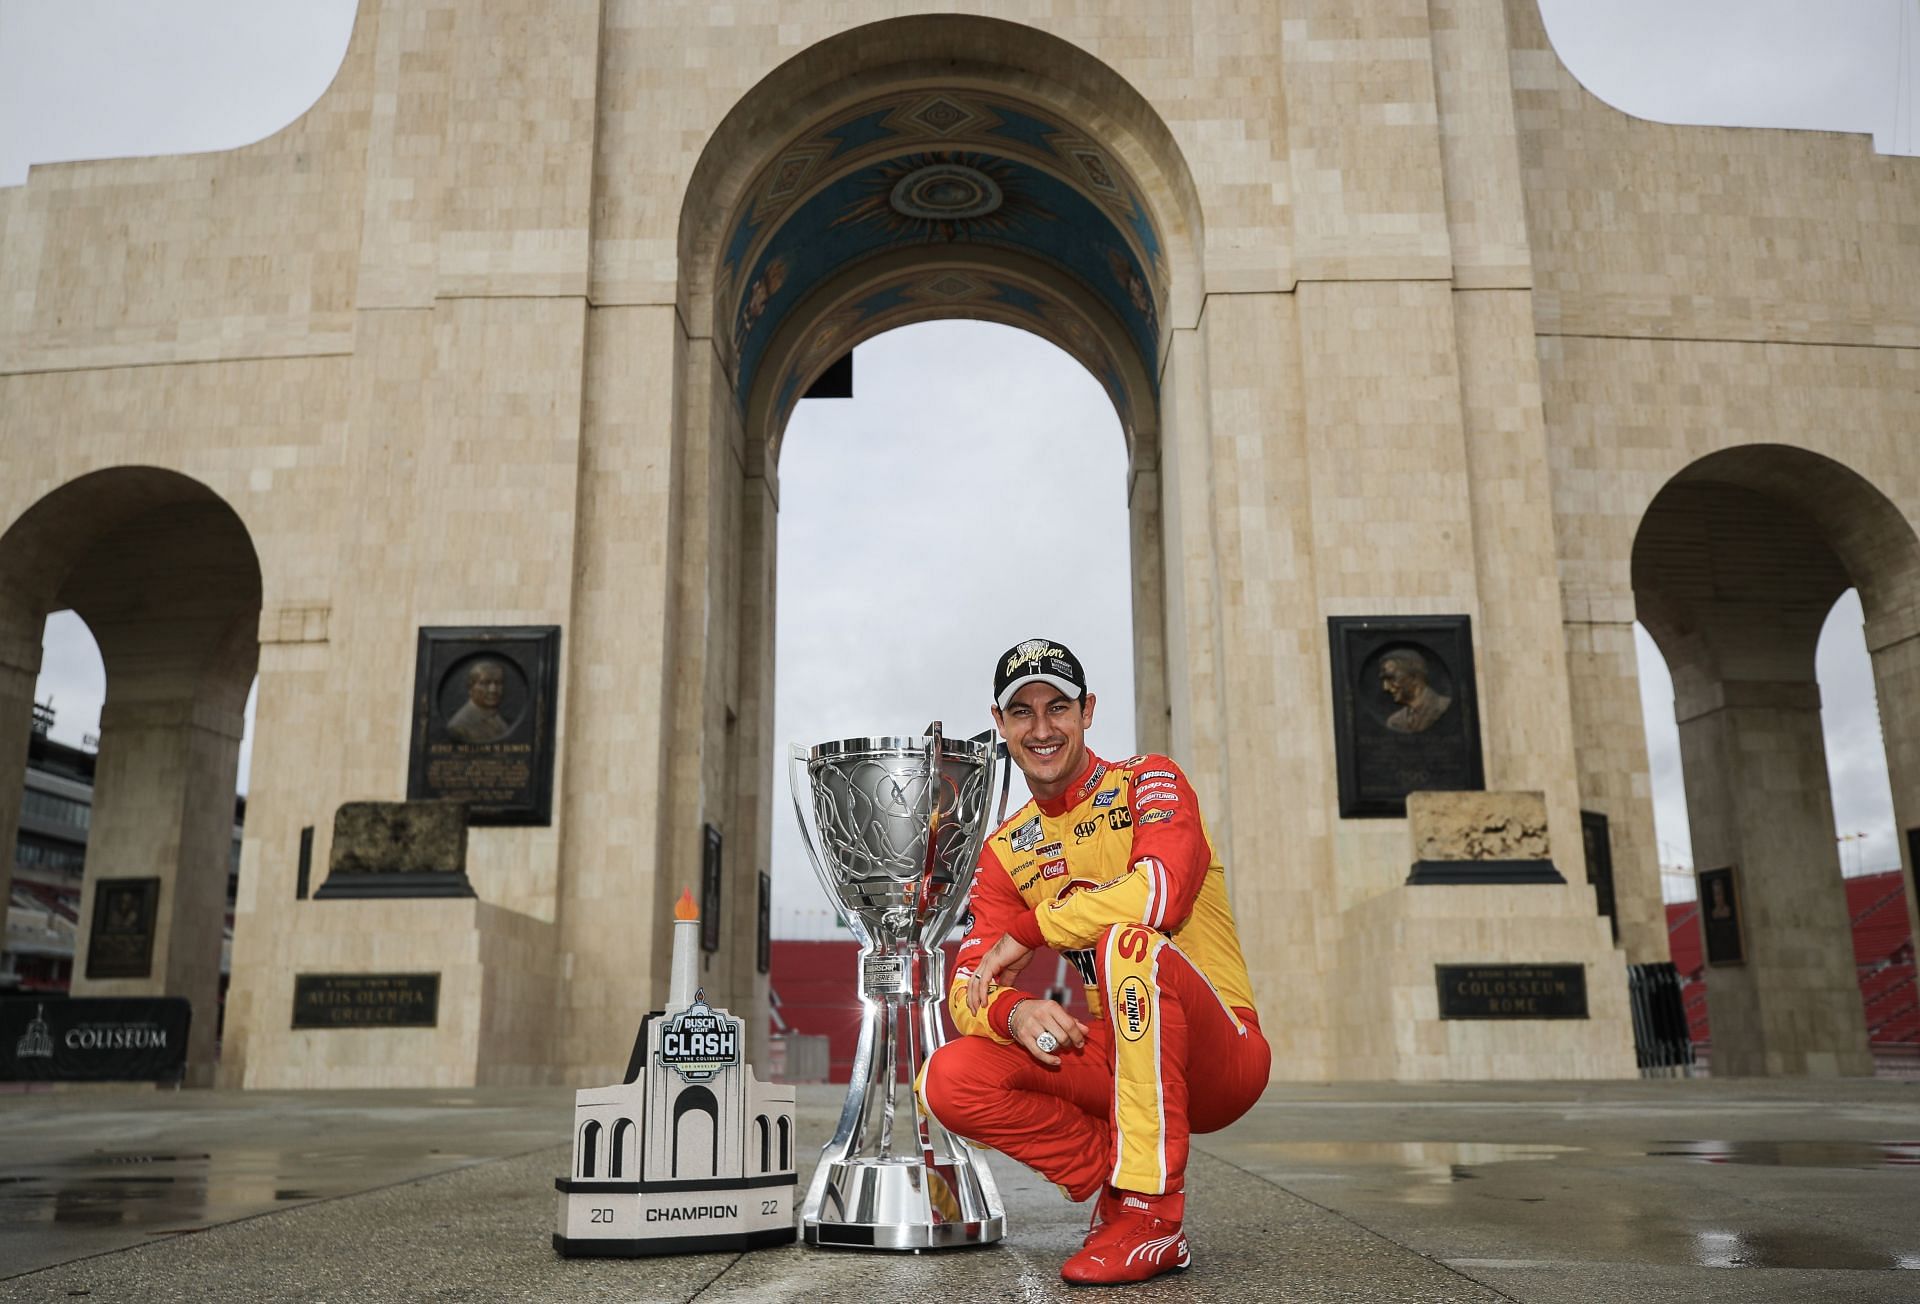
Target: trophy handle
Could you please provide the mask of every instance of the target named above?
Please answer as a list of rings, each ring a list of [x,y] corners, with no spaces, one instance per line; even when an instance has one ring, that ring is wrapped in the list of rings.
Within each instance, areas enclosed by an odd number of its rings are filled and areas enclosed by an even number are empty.
[[[805,813],[801,796],[802,790],[811,792],[811,781],[807,776],[806,765],[809,759],[808,749],[796,744],[791,746],[789,765],[790,794],[803,845],[820,884],[837,914],[863,946],[871,946],[871,939],[858,913],[845,909]]]

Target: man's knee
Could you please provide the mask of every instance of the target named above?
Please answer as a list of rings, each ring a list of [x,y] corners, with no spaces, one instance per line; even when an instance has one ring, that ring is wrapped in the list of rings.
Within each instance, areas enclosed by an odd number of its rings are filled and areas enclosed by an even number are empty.
[[[962,1036],[941,1046],[930,1056],[922,1070],[919,1091],[921,1102],[930,1115],[950,1131],[970,1136],[969,1126],[998,1094],[990,1053],[997,1047],[982,1037]]]

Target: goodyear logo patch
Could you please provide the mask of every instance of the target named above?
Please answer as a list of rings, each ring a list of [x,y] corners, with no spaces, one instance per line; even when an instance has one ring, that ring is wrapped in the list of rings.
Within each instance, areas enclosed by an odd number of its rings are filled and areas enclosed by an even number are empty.
[[[1137,974],[1124,977],[1115,993],[1112,1013],[1120,1035],[1130,1042],[1139,1042],[1151,1029],[1152,1011],[1151,991],[1143,978]]]

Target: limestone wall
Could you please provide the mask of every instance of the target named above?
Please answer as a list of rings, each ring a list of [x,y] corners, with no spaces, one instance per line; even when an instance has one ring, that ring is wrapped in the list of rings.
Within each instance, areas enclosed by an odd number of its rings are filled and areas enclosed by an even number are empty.
[[[237,1085],[388,1081],[382,1055],[422,1066],[415,1080],[574,1078],[622,1066],[636,1019],[663,989],[667,911],[698,873],[705,824],[724,837],[726,944],[702,972],[712,997],[746,1015],[766,999],[752,956],[757,874],[769,866],[773,582],[777,432],[747,428],[713,335],[715,249],[746,180],[811,116],[893,84],[997,86],[1051,107],[1126,163],[1168,245],[1157,439],[1135,450],[1133,513],[1148,699],[1206,803],[1284,1077],[1518,1075],[1540,1070],[1512,1038],[1400,1029],[1421,974],[1378,967],[1394,928],[1425,929],[1434,945],[1498,948],[1529,925],[1474,930],[1444,898],[1410,897],[1406,822],[1336,817],[1327,616],[1465,613],[1473,620],[1488,786],[1543,791],[1566,885],[1528,888],[1554,935],[1596,965],[1617,963],[1593,917],[1576,835],[1582,806],[1612,817],[1626,958],[1665,956],[1630,643],[1632,537],[1653,494],[1694,457],[1746,441],[1792,442],[1852,466],[1911,519],[1920,502],[1912,370],[1920,338],[1909,173],[1850,137],[1653,127],[1593,102],[1546,49],[1530,0],[1292,0],[1103,6],[1046,13],[999,0],[957,14],[872,0],[364,2],[341,73],[309,114],[265,142],[217,155],[39,167],[0,204],[0,531],[59,485],[104,466],[159,465],[202,482],[244,521],[261,568],[260,697],[223,1073]],[[404,792],[415,632],[428,624],[560,624],[563,633],[554,825],[474,830],[469,871],[480,905],[402,907],[388,928],[351,903],[294,899],[299,832],[313,826],[318,883],[335,806]],[[410,953],[449,965],[446,1028],[342,1049],[288,1028],[291,964],[404,967]],[[1581,1071],[1630,1072],[1613,993]],[[1905,683],[1911,629],[1887,600],[1882,673]],[[31,671],[30,615],[0,628],[7,684]]]

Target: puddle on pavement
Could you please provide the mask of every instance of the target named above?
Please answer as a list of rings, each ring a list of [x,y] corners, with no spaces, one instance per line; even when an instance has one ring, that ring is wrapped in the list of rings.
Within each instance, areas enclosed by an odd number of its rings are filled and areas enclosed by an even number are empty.
[[[1247,1149],[1283,1166],[1282,1184],[1328,1178],[1396,1206],[1427,1206],[1439,1226],[1463,1213],[1496,1219],[1506,1237],[1547,1246],[1569,1258],[1732,1269],[1920,1270],[1920,1236],[1880,1243],[1819,1228],[1714,1227],[1706,1216],[1660,1203],[1624,1202],[1605,1190],[1583,1186],[1581,1168],[1672,1163],[1856,1170],[1920,1168],[1920,1142],[1734,1141],[1681,1141],[1587,1147],[1505,1142],[1258,1142]],[[1460,1260],[1484,1266],[1545,1264],[1551,1260]]]
[[[1920,1165],[1920,1142],[1871,1142],[1773,1141],[1763,1142],[1685,1141],[1658,1143],[1644,1152],[1652,1158],[1677,1158],[1705,1164],[1766,1166],[1772,1167],[1869,1169]]]
[[[439,1151],[405,1156],[385,1155],[377,1165],[365,1154],[244,1148],[214,1153],[103,1152],[15,1166],[0,1174],[0,1232],[23,1231],[49,1223],[69,1226],[141,1228],[156,1236],[202,1230],[206,1225],[279,1205],[323,1199],[356,1192],[396,1174],[392,1161],[401,1160],[407,1173],[469,1163],[474,1156]]]
[[[1859,1270],[1920,1270],[1920,1252],[1904,1253],[1889,1252],[1845,1236],[1809,1229],[1785,1231],[1745,1231],[1704,1230],[1694,1234],[1694,1258],[1698,1266],[1724,1268]]]

